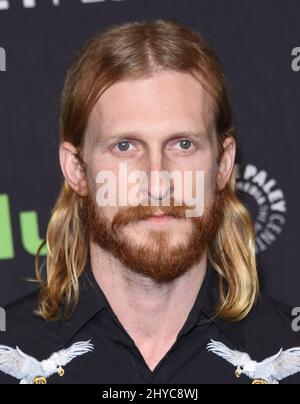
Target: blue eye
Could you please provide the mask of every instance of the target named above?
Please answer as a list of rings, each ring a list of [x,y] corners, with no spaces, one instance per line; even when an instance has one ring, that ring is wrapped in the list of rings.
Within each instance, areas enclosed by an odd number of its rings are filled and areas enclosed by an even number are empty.
[[[191,148],[192,144],[193,143],[189,140],[185,139],[186,140],[181,140],[179,143],[181,148],[184,150],[189,150]]]
[[[119,151],[124,152],[124,151],[128,151],[130,147],[131,143],[127,141],[122,141],[124,142],[121,142],[116,145]]]

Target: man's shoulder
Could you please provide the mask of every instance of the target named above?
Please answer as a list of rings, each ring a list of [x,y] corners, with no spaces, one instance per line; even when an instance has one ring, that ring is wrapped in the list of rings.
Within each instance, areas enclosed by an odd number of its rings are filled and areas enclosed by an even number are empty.
[[[293,336],[300,341],[300,335],[293,330],[293,322],[294,318],[292,314],[292,307],[273,297],[263,294],[259,296],[259,297],[253,309],[245,319],[245,323],[247,330],[252,329],[255,335],[255,329],[259,328],[262,334],[274,336],[274,332],[278,336],[282,333]]]
[[[251,312],[241,321],[234,323],[228,323],[223,321],[222,324],[232,336],[240,347],[256,360],[260,361],[275,354],[281,349],[285,350],[296,347],[300,347],[300,333],[295,330],[293,326],[295,319],[292,314],[292,308],[286,304],[278,300],[262,293],[259,297]]]
[[[47,321],[37,314],[39,291],[35,291],[5,306],[4,308],[6,316],[6,331],[0,333],[0,345],[6,345],[12,347],[20,346],[28,353],[33,353],[41,357],[51,351],[52,346],[58,341],[60,321]]]
[[[262,341],[268,342],[269,346],[273,340],[275,345],[280,342],[283,348],[288,347],[292,341],[300,346],[300,334],[295,331],[292,326],[295,319],[292,315],[292,308],[277,299],[262,294],[249,314],[242,320],[236,323],[232,323],[222,320],[221,324],[236,336],[241,341],[243,341],[246,346],[250,344],[254,346]],[[0,334],[0,345],[5,341],[18,344],[21,337],[24,341],[49,340],[52,336],[64,335],[64,330],[69,321],[58,320],[54,321],[46,321],[36,313],[38,302],[39,291],[36,291],[10,304],[5,307],[7,324],[7,331]],[[69,326],[71,325],[73,319],[70,319]]]
[[[20,317],[20,319],[30,318],[31,320],[35,317],[34,313],[37,307],[39,292],[38,290],[35,291],[30,293],[4,306],[5,311],[9,316],[13,316],[16,319]]]
[[[35,291],[18,299],[11,303],[7,304],[4,308],[6,315],[6,333],[8,334],[15,333],[18,327],[31,327],[34,323],[39,323],[40,319],[36,312],[38,301],[39,291]]]

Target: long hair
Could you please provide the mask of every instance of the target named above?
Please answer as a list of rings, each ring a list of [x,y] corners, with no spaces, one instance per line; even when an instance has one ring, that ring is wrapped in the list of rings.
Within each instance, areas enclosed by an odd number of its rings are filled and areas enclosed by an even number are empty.
[[[124,79],[135,78],[144,78],[164,69],[189,73],[199,80],[213,100],[218,147],[218,163],[223,155],[223,143],[227,136],[237,137],[233,125],[231,108],[225,79],[219,62],[215,53],[200,34],[173,20],[155,20],[148,22],[135,22],[110,26],[89,40],[76,57],[68,72],[61,98],[60,133],[60,142],[69,141],[81,152],[89,116],[97,101],[104,91],[113,84]],[[46,263],[46,278],[41,272],[38,252],[36,260],[37,278],[41,285],[38,313],[47,320],[63,315],[68,318],[76,306],[79,296],[79,279],[85,268],[88,256],[89,242],[86,226],[82,213],[83,201],[65,182],[62,188],[47,230],[46,242],[48,251]],[[233,322],[244,318],[252,308],[257,298],[259,290],[255,254],[255,233],[249,212],[237,197],[235,187],[236,175],[234,169],[230,180],[223,191],[225,196],[224,219],[214,239],[208,247],[208,257],[211,264],[218,273],[220,281],[220,303],[217,314]]]

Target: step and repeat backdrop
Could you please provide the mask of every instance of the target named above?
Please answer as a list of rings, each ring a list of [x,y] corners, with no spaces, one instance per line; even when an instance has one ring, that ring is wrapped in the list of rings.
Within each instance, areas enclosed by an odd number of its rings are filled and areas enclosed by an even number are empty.
[[[238,188],[255,221],[257,236],[257,253],[263,288],[265,292],[293,306],[300,306],[300,255],[299,251],[300,195],[299,189],[300,157],[300,0],[48,0],[0,0],[0,306],[32,291],[36,286],[27,280],[34,277],[34,257],[37,247],[45,236],[48,221],[62,181],[58,161],[58,131],[59,97],[67,68],[76,52],[90,35],[113,23],[160,18],[176,19],[201,32],[217,51],[224,67],[229,84],[239,136],[238,166],[239,170]]]

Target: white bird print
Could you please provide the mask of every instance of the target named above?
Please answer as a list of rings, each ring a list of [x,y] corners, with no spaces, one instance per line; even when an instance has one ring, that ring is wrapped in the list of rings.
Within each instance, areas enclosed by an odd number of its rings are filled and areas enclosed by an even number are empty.
[[[282,380],[300,372],[300,347],[290,349],[285,351],[282,349],[275,355],[264,360],[265,361],[259,362],[253,361],[247,353],[240,352],[236,350],[232,350],[222,343],[212,340],[207,346],[207,350],[221,357],[237,368],[235,372],[236,377],[239,378],[243,373],[253,381],[253,384],[278,384]]]
[[[0,346],[0,371],[1,371],[21,381],[20,384],[47,384],[47,379],[51,376],[57,373],[60,377],[64,376],[65,372],[63,368],[75,358],[92,351],[95,347],[88,341],[84,342],[78,342],[69,347],[51,355],[49,359],[40,362],[34,358],[21,351],[18,347],[14,349],[7,346]]]

